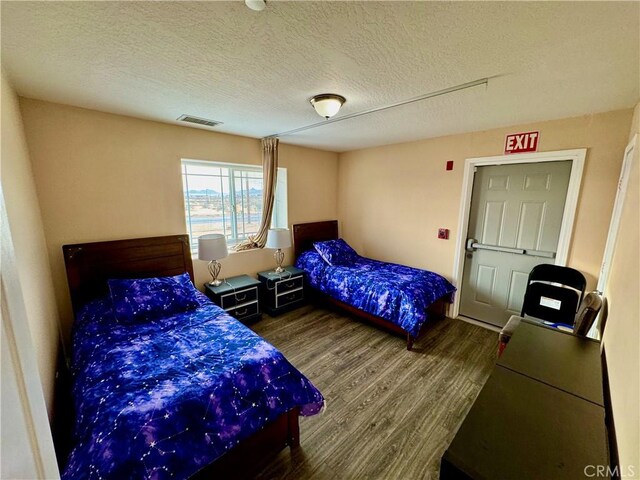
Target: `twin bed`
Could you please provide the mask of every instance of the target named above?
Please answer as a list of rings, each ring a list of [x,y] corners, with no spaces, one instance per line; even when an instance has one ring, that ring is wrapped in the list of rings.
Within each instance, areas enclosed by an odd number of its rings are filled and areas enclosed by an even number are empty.
[[[73,364],[75,411],[74,445],[63,473],[65,479],[117,478],[174,479],[187,478],[197,473],[206,478],[234,477],[287,446],[299,444],[298,415],[313,415],[321,410],[324,400],[320,393],[303,374],[293,367],[279,351],[192,288],[187,293],[194,304],[187,311],[175,311],[175,298],[152,305],[162,293],[150,295],[145,286],[154,277],[165,277],[183,274],[180,281],[190,283],[193,273],[187,235],[64,246],[64,253],[71,296],[76,316],[73,339]],[[111,279],[146,278],[125,284],[124,304],[113,295],[124,286]],[[133,317],[121,315],[121,305],[145,314]],[[166,310],[165,314],[145,315],[155,307]]]
[[[451,303],[455,287],[444,278],[436,273],[391,263],[379,261],[360,256],[338,237],[338,221],[326,221],[293,225],[294,249],[297,267],[305,271],[308,284],[314,296],[323,302],[329,303],[358,317],[406,337],[408,350],[412,349],[414,341],[431,319],[443,317],[447,303]]]
[[[62,478],[113,478],[178,479],[191,477],[214,478],[237,477],[239,473],[268,459],[284,447],[299,445],[298,415],[314,415],[322,409],[325,400],[312,383],[285,359],[281,352],[211,302],[193,287],[193,270],[187,235],[69,245],[62,247],[75,317],[73,337],[73,396],[75,400],[74,443]],[[296,265],[305,270],[309,288],[323,299],[394,332],[406,334],[408,350],[431,315],[442,315],[444,302],[449,301],[455,288],[438,274],[360,257],[338,238],[337,221],[293,225]]]

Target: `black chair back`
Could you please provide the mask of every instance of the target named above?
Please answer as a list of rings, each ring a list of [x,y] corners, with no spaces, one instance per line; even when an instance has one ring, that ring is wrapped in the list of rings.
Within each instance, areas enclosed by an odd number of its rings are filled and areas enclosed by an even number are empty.
[[[586,286],[586,280],[583,274],[574,269],[555,265],[542,264],[534,267],[529,275],[527,287],[522,307],[521,316],[527,315],[551,322],[573,325],[577,310],[582,300]]]

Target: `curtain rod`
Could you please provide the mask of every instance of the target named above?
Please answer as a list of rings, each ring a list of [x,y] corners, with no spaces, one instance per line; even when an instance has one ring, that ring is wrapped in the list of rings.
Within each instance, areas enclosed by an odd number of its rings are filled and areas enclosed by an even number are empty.
[[[384,106],[370,109],[330,119],[276,134],[270,135],[264,138],[272,138],[290,135],[304,131],[321,126],[378,112],[404,105],[439,96],[470,88],[481,85],[488,85],[489,77],[484,78],[440,90]]]

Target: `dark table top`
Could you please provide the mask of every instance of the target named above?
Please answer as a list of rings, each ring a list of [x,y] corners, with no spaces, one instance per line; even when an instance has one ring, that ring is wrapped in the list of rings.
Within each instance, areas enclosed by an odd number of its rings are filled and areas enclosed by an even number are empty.
[[[247,275],[241,275],[222,279],[222,283],[218,286],[214,286],[207,283],[203,284],[205,288],[210,290],[218,295],[236,291],[240,289],[256,286],[260,284],[259,281]]]
[[[258,272],[258,278],[265,280],[273,280],[277,281],[282,279],[286,279],[292,277],[303,275],[305,271],[293,266],[283,266],[284,271],[280,273],[276,273],[273,269],[265,271]]]
[[[479,395],[453,441],[445,453],[444,459],[474,479],[561,479],[584,478],[586,465],[607,465],[609,461],[604,416],[604,408],[558,389],[505,368],[497,366]]]
[[[603,387],[600,348],[598,342],[526,321],[522,321],[513,334],[504,352],[498,361],[498,365],[527,376],[604,407]]]

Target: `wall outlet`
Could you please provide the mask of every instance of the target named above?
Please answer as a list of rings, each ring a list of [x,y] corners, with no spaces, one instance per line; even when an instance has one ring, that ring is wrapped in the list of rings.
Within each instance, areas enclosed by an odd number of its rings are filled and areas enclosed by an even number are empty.
[[[441,239],[449,239],[449,229],[443,228],[439,228],[438,231],[438,238]]]

